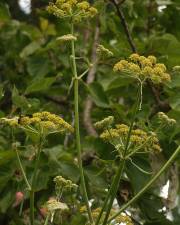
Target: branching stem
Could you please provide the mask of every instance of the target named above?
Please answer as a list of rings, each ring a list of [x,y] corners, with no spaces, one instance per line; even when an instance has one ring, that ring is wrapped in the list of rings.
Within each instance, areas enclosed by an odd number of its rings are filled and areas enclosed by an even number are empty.
[[[121,213],[137,200],[138,198],[142,196],[142,194],[144,194],[149,188],[160,176],[170,165],[175,159],[180,152],[180,146],[178,146],[174,153],[172,155],[166,163],[162,167],[157,174],[153,176],[147,184],[135,195],[132,199],[122,206],[118,212],[108,220],[108,224],[109,223],[113,220]]]

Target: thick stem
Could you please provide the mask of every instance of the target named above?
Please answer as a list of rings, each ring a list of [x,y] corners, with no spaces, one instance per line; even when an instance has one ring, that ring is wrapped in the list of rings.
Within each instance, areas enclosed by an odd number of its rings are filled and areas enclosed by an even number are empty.
[[[178,146],[178,147],[166,163],[162,167],[157,174],[153,176],[149,182],[136,194],[131,200],[121,207],[119,211],[113,216],[108,220],[108,224],[109,223],[114,219],[121,213],[137,200],[141,195],[145,193],[148,189],[159,177],[170,165],[174,160],[176,157],[180,152],[180,146]]]
[[[75,44],[73,40],[71,42],[71,49],[72,53],[71,57],[72,61],[72,68],[74,80],[74,102],[75,120],[75,130],[76,142],[76,146],[78,153],[78,161],[80,173],[82,190],[83,190],[83,195],[87,209],[89,220],[91,224],[93,224],[93,220],[90,207],[89,204],[88,198],[85,181],[82,162],[81,144],[80,140],[79,121],[79,81],[77,73],[76,61],[75,56]],[[73,23],[72,21],[71,28],[71,33],[73,36],[74,32],[74,28]]]
[[[125,160],[124,158],[118,169],[118,171],[115,178],[112,188],[111,195],[110,194],[110,199],[106,213],[104,220],[102,225],[106,225],[107,223],[108,218],[111,210],[114,199],[116,195],[120,180],[122,176],[123,171],[124,171],[125,164]]]

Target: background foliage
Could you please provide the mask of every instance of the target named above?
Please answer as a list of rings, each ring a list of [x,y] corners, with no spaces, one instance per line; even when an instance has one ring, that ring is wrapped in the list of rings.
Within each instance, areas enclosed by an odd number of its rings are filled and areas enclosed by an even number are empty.
[[[45,10],[49,0],[31,1],[31,14],[26,14],[19,6],[18,1],[1,0],[0,7],[0,117],[16,115],[20,113],[29,114],[43,110],[58,114],[65,118],[69,123],[73,124],[73,91],[68,92],[72,77],[67,53],[69,45],[61,45],[56,41],[56,37],[69,33],[69,24],[50,16]],[[120,19],[113,5],[108,1],[95,1],[100,13],[90,24],[85,21],[81,25],[77,25],[79,40],[77,44],[77,56],[86,57],[93,61],[95,57],[94,47],[99,43],[110,49],[115,54],[112,58],[99,60],[95,73],[95,79],[90,83],[84,78],[88,85],[80,84],[80,116],[83,151],[83,161],[90,199],[94,199],[95,203],[101,201],[105,194],[104,190],[107,188],[115,169],[115,165],[111,163],[114,156],[111,146],[105,144],[98,139],[94,130],[89,129],[89,118],[84,110],[87,106],[87,101],[93,102],[90,119],[95,122],[109,115],[114,115],[117,122],[128,123],[132,112],[132,105],[135,100],[137,86],[130,80],[122,78],[112,71],[112,67],[119,59],[129,56],[132,50],[129,44]],[[173,72],[172,68],[180,63],[180,0],[126,0],[120,7],[126,19],[134,42],[138,51],[142,55],[155,55],[159,60],[167,65],[172,77],[172,82],[164,87],[155,87],[155,92],[148,85],[144,87],[143,102],[143,110],[138,114],[139,122],[144,126],[148,125],[144,121],[151,122],[158,111],[163,111],[178,121],[175,130],[160,131],[159,138],[163,151],[161,155],[150,160],[146,156],[134,158],[138,165],[148,170],[152,168],[155,172],[173,152],[176,147],[180,142],[180,72]],[[2,127],[0,131],[0,223],[4,225],[9,224],[25,224],[28,211],[28,196],[25,191],[25,185],[19,170],[14,152],[12,148],[12,139],[10,130]],[[60,174],[77,183],[79,182],[79,175],[76,157],[76,151],[73,140],[73,136],[64,136],[54,135],[49,137],[42,154],[39,174],[40,178],[36,186],[36,207],[40,225],[43,217],[39,210],[47,199],[54,194],[53,177]],[[136,204],[134,210],[134,219],[145,224],[180,224],[180,219],[177,196],[179,192],[178,185],[178,176],[179,158],[167,173],[158,181],[154,187],[145,194],[141,198]],[[142,173],[130,164],[126,169],[126,175],[122,181],[122,187],[119,191],[117,197],[119,205],[125,202],[144,185],[150,176]],[[24,147],[21,152],[29,177],[32,173],[34,153],[31,144],[26,142],[22,133],[17,133],[18,139]],[[16,191],[22,191],[25,195],[23,220],[18,217],[18,207],[13,207]],[[162,199],[159,195],[160,189],[169,179],[170,182],[168,200]],[[62,224],[81,224],[81,215],[77,213],[71,220]],[[85,65],[79,60],[79,70],[83,72]],[[171,216],[167,220],[167,214]]]

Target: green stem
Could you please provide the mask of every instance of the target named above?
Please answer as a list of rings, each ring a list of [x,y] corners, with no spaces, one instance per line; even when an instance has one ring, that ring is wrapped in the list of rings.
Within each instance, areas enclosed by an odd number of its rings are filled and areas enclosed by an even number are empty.
[[[93,220],[90,207],[89,204],[88,198],[85,181],[82,163],[81,143],[80,140],[79,121],[79,81],[77,73],[76,61],[75,54],[75,44],[73,40],[71,42],[71,49],[72,53],[71,57],[72,61],[72,69],[74,80],[74,101],[75,119],[75,127],[76,145],[78,153],[78,161],[80,173],[82,189],[83,191],[83,195],[87,209],[89,220],[91,224],[93,224]],[[71,34],[74,35],[74,26],[72,21],[71,26]]]
[[[102,225],[106,225],[107,223],[108,218],[111,210],[112,206],[115,196],[116,195],[120,180],[122,176],[123,171],[125,166],[125,160],[124,158],[118,169],[114,182],[112,186],[112,190],[110,195],[110,199],[106,213],[104,220],[102,224]]]
[[[17,148],[15,146],[15,150],[18,162],[21,172],[23,176],[25,182],[29,191],[31,190],[31,185],[30,185],[26,176],[26,174],[22,165],[19,155]]]
[[[23,200],[20,205],[19,214],[20,217],[22,214],[23,206],[24,204],[24,200]]]
[[[50,219],[50,214],[48,213],[46,217],[46,219],[44,225],[48,225],[49,217]]]
[[[30,199],[30,217],[31,225],[34,225],[34,197],[35,193],[34,188],[37,176],[38,166],[39,166],[39,162],[42,146],[42,139],[40,134],[40,141],[38,146],[38,150],[36,160],[33,174],[31,184]]]
[[[145,193],[148,189],[159,177],[170,165],[174,160],[176,157],[180,152],[180,146],[178,146],[178,147],[166,163],[162,167],[157,174],[153,176],[149,182],[136,194],[130,201],[123,205],[117,213],[108,220],[108,224],[109,223],[114,219],[121,213],[137,200],[141,195]]]
[[[137,102],[136,103],[134,108],[132,120],[130,126],[127,137],[126,142],[126,143],[123,154],[123,159],[118,168],[117,174],[115,176],[113,180],[112,184],[110,188],[107,196],[105,200],[104,204],[98,217],[96,221],[96,225],[98,225],[104,210],[105,210],[106,207],[109,200],[109,202],[108,207],[106,213],[103,223],[103,225],[106,225],[108,219],[112,206],[113,202],[119,186],[119,183],[121,179],[123,171],[125,167],[126,159],[125,157],[127,153],[130,140],[131,132],[133,128],[134,123],[137,112],[139,108],[139,104],[141,96],[141,91],[138,90]],[[109,199],[110,197],[110,201]]]

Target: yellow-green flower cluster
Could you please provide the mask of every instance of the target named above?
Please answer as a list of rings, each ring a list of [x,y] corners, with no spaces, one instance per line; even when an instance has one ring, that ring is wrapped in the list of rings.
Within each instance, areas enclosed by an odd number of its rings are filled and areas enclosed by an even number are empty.
[[[51,199],[49,200],[48,200],[46,204],[46,209],[47,207],[48,212],[53,212],[57,210],[63,210],[61,211],[68,210],[68,206],[66,204],[56,200],[57,199]]]
[[[147,57],[138,55],[137,53],[133,53],[135,54],[131,54],[128,60],[121,60],[117,63],[114,66],[113,70],[116,72],[124,72],[130,76],[133,77],[140,79],[141,81],[145,81],[147,79],[151,80],[152,82],[156,84],[163,83],[171,81],[171,77],[170,76],[167,72],[166,70],[167,70],[165,65],[161,63],[157,63],[157,60],[155,56],[149,56]]]
[[[62,36],[57,38],[56,40],[59,41],[64,42],[73,41],[77,41],[77,37],[75,37],[75,36],[71,34],[66,34],[68,35],[64,35]]]
[[[121,213],[120,215],[115,218],[116,225],[117,224],[119,224],[123,223],[125,225],[133,225],[132,219],[127,215],[125,213]],[[92,210],[92,216],[95,221],[98,217],[100,213],[102,208],[100,207],[97,208]],[[84,206],[83,205],[80,209],[81,214],[82,213],[86,213],[87,211],[86,207]],[[110,216],[113,216],[117,211],[115,209],[111,209]],[[106,213],[104,211],[101,218],[101,220],[102,222]]]
[[[64,120],[60,117],[56,115],[49,112],[43,111],[45,112],[41,112],[35,113],[31,116],[18,116],[11,118],[1,118],[1,122],[2,121],[12,127],[16,126],[17,127],[31,127],[29,126],[39,129],[40,127],[43,131],[52,132],[74,132],[74,128]]]
[[[163,126],[164,125],[172,126],[176,124],[176,120],[173,119],[168,117],[165,113],[161,112],[160,112],[157,114],[159,119]]]
[[[12,127],[17,127],[18,125],[18,123],[19,117],[15,116],[17,117],[9,118],[1,118],[0,121],[1,123],[6,124]]]
[[[61,189],[65,190],[76,191],[78,187],[76,184],[75,184],[70,180],[68,180],[64,178],[61,176],[56,176],[54,179],[55,185],[55,189],[57,190],[61,190]]]
[[[104,120],[99,121],[94,124],[95,128],[100,130],[103,129],[110,127],[113,123],[114,121],[114,117],[113,116],[109,116],[103,119]]]
[[[180,72],[180,66],[174,66],[173,69],[174,72]]]
[[[68,17],[73,18],[74,21],[79,21],[84,18],[94,17],[97,13],[97,9],[89,5],[88,1],[74,0],[56,0],[55,3],[50,3],[48,7],[47,8],[48,12],[56,16],[56,17],[63,18]]]
[[[109,57],[113,56],[113,52],[106,48],[102,45],[98,45],[97,50],[97,54],[100,56],[104,56]]]
[[[116,222],[116,223],[121,224],[122,223],[128,225],[133,225],[132,218],[131,220],[130,216],[123,214],[121,214],[115,218]]]
[[[130,138],[129,151],[133,150],[134,149],[139,148],[139,150],[142,150],[146,152],[151,151],[155,152],[156,153],[160,152],[161,150],[157,137],[154,132],[153,134],[152,132],[149,134],[146,132],[140,129],[132,129]],[[117,150],[123,150],[126,144],[129,128],[127,125],[123,124],[118,124],[117,123],[116,128],[106,129],[100,136],[103,140],[110,143],[114,145]]]
[[[31,125],[38,126],[42,127],[44,129],[51,130],[49,131],[66,132],[72,132],[74,131],[73,127],[60,117],[56,115],[49,112],[44,111],[42,112],[35,113],[31,116],[33,117],[25,116],[24,116],[19,120],[19,124],[23,126],[27,126]]]

